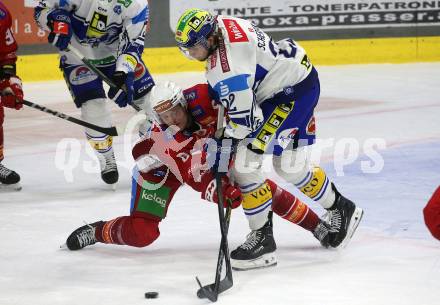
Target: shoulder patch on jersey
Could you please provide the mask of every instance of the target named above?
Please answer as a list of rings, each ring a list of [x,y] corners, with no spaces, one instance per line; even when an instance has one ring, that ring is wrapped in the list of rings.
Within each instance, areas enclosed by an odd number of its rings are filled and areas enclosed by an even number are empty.
[[[247,80],[250,75],[248,74],[241,74],[226,79],[219,82],[215,85],[213,89],[219,94],[220,98],[227,97],[230,93],[244,90],[249,89],[248,81]]]
[[[189,103],[197,98],[198,98],[197,91],[197,90],[193,89],[195,90],[190,90],[186,91],[186,89],[183,93],[185,98],[188,103]]]
[[[223,39],[220,39],[219,42],[219,49],[218,47],[219,53],[220,61],[223,73],[228,72],[230,71],[230,67],[227,56],[226,48]]]
[[[242,28],[240,26],[236,20],[230,19],[222,19],[223,22],[226,28],[228,34],[229,40],[231,43],[240,42],[248,42],[249,40],[246,34]]]
[[[2,9],[0,7],[0,19],[2,19],[6,16],[6,12]]]

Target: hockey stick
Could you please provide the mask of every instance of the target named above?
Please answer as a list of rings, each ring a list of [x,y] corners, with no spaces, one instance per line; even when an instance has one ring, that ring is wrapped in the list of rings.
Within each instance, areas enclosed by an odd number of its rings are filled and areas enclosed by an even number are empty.
[[[200,280],[196,276],[196,280],[201,288],[197,292],[197,296],[200,298],[208,298],[211,302],[216,302],[219,294],[232,287],[233,286],[232,269],[230,263],[230,259],[227,238],[222,236],[218,257],[215,280],[213,284],[202,286]],[[229,226],[231,212],[231,208],[229,206],[226,211],[226,215],[224,217],[226,233],[227,235]],[[226,263],[226,274],[224,279],[220,280],[222,270],[223,262],[223,258]]]
[[[67,50],[71,52],[76,56],[91,70],[106,83],[111,87],[116,88],[117,88],[116,84],[101,71],[88,59],[84,56],[83,55],[80,51],[70,44],[69,45],[67,49]],[[133,103],[129,104],[137,111],[141,111],[141,108]],[[127,89],[125,85],[124,84],[121,89],[119,89],[127,93]]]
[[[197,292],[197,296],[200,298],[207,298],[212,302],[216,302],[219,294],[232,287],[233,285],[232,270],[230,262],[230,257],[227,237],[231,213],[231,208],[228,204],[225,217],[222,189],[221,174],[217,172],[215,176],[218,198],[218,210],[221,235],[221,240],[216,269],[215,283],[203,286],[197,276],[196,280],[200,288]],[[217,125],[218,130],[223,127],[224,109],[221,105],[218,112]],[[223,265],[223,260],[225,260],[226,270],[226,275],[222,280],[220,279]]]
[[[23,99],[23,104],[30,107],[55,116],[57,117],[74,123],[94,130],[105,134],[111,136],[117,136],[123,134],[120,128],[114,127],[104,127],[98,126],[65,114],[45,107],[35,103]]]

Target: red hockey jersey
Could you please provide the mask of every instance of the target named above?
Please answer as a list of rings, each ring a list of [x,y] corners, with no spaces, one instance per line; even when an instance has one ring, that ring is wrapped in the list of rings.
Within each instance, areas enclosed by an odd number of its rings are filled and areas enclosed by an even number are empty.
[[[178,180],[189,185],[195,190],[200,191],[201,175],[206,172],[209,168],[206,163],[206,153],[204,148],[209,137],[213,136],[216,130],[217,116],[217,107],[212,99],[209,95],[208,84],[199,84],[187,89],[183,92],[188,104],[187,108],[193,119],[192,127],[176,133],[165,126],[155,125],[149,137],[136,144],[133,149],[133,157],[136,160],[147,154],[155,155],[171,170]]]
[[[16,53],[17,48],[17,44],[14,37],[11,29],[12,23],[12,19],[10,14],[8,10],[4,4],[0,1],[0,65],[9,64],[15,63],[17,58]]]

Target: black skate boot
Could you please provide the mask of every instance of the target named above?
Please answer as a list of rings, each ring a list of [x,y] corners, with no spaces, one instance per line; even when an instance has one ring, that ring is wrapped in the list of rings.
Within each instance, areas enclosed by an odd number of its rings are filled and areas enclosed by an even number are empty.
[[[343,196],[337,191],[337,190],[333,183],[331,188],[335,191],[336,195],[335,203],[328,209],[327,220],[330,225],[329,241],[329,245],[334,248],[342,245],[344,247],[349,241],[353,235],[358,226],[363,215],[363,210],[355,205],[353,202]]]
[[[328,248],[330,245],[330,237],[329,233],[331,232],[331,228],[329,224],[322,220],[320,220],[320,221],[316,227],[313,232],[314,237],[318,239],[323,247]]]
[[[270,217],[269,219],[263,227],[248,234],[247,239],[243,244],[233,251],[231,253],[231,265],[233,270],[246,270],[259,268],[273,266],[277,264],[275,253],[276,249],[276,244],[273,236],[272,221]]]
[[[20,181],[20,176],[14,171],[9,169],[0,163],[0,189],[19,190],[21,190],[21,187],[19,183]]]
[[[100,163],[102,180],[107,184],[114,184],[118,182],[119,176],[117,166],[113,149],[111,149],[111,150],[105,153],[98,153],[98,158]]]
[[[66,244],[69,250],[78,250],[83,248],[87,246],[95,244],[97,241],[95,237],[95,232],[97,227],[103,225],[105,221],[100,221],[85,225],[77,229],[73,232],[70,235],[67,239]]]

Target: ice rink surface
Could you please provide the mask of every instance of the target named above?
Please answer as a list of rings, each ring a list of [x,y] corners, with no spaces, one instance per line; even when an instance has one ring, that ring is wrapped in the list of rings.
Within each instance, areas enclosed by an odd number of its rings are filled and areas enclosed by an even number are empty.
[[[218,304],[383,305],[435,305],[440,303],[440,242],[432,238],[423,223],[422,209],[440,181],[440,63],[319,67],[322,89],[321,101],[316,113],[318,138],[331,143],[322,153],[321,163],[342,192],[364,209],[365,215],[349,247],[338,251],[323,249],[310,233],[278,217],[274,221],[274,232],[277,243],[278,267],[234,273],[234,286],[219,297]],[[111,191],[100,181],[96,161],[88,148],[81,127],[29,108],[18,112],[6,109],[4,164],[22,174],[22,192],[0,193],[0,305],[11,305],[170,304],[206,304],[210,302],[196,298],[196,275],[205,283],[213,283],[220,236],[216,205],[199,200],[199,195],[185,186],[177,193],[166,218],[160,226],[161,236],[153,245],[142,249],[99,244],[74,252],[58,248],[72,231],[86,222],[110,219],[128,213],[130,196],[130,142],[136,140],[118,137],[115,142],[121,178],[116,191]],[[56,82],[25,84],[25,99],[79,117],[63,81]],[[247,222],[241,210],[233,210],[229,238],[232,250],[243,242],[248,231]],[[173,80],[184,87],[204,80],[202,73],[180,73],[171,75],[157,75],[156,80]],[[115,122],[124,123],[135,113],[131,110],[113,108]],[[160,297],[154,300],[143,299],[145,291],[159,291]],[[294,191],[292,187],[284,183],[266,166],[268,176]],[[311,207],[321,215],[324,211],[313,202]]]

